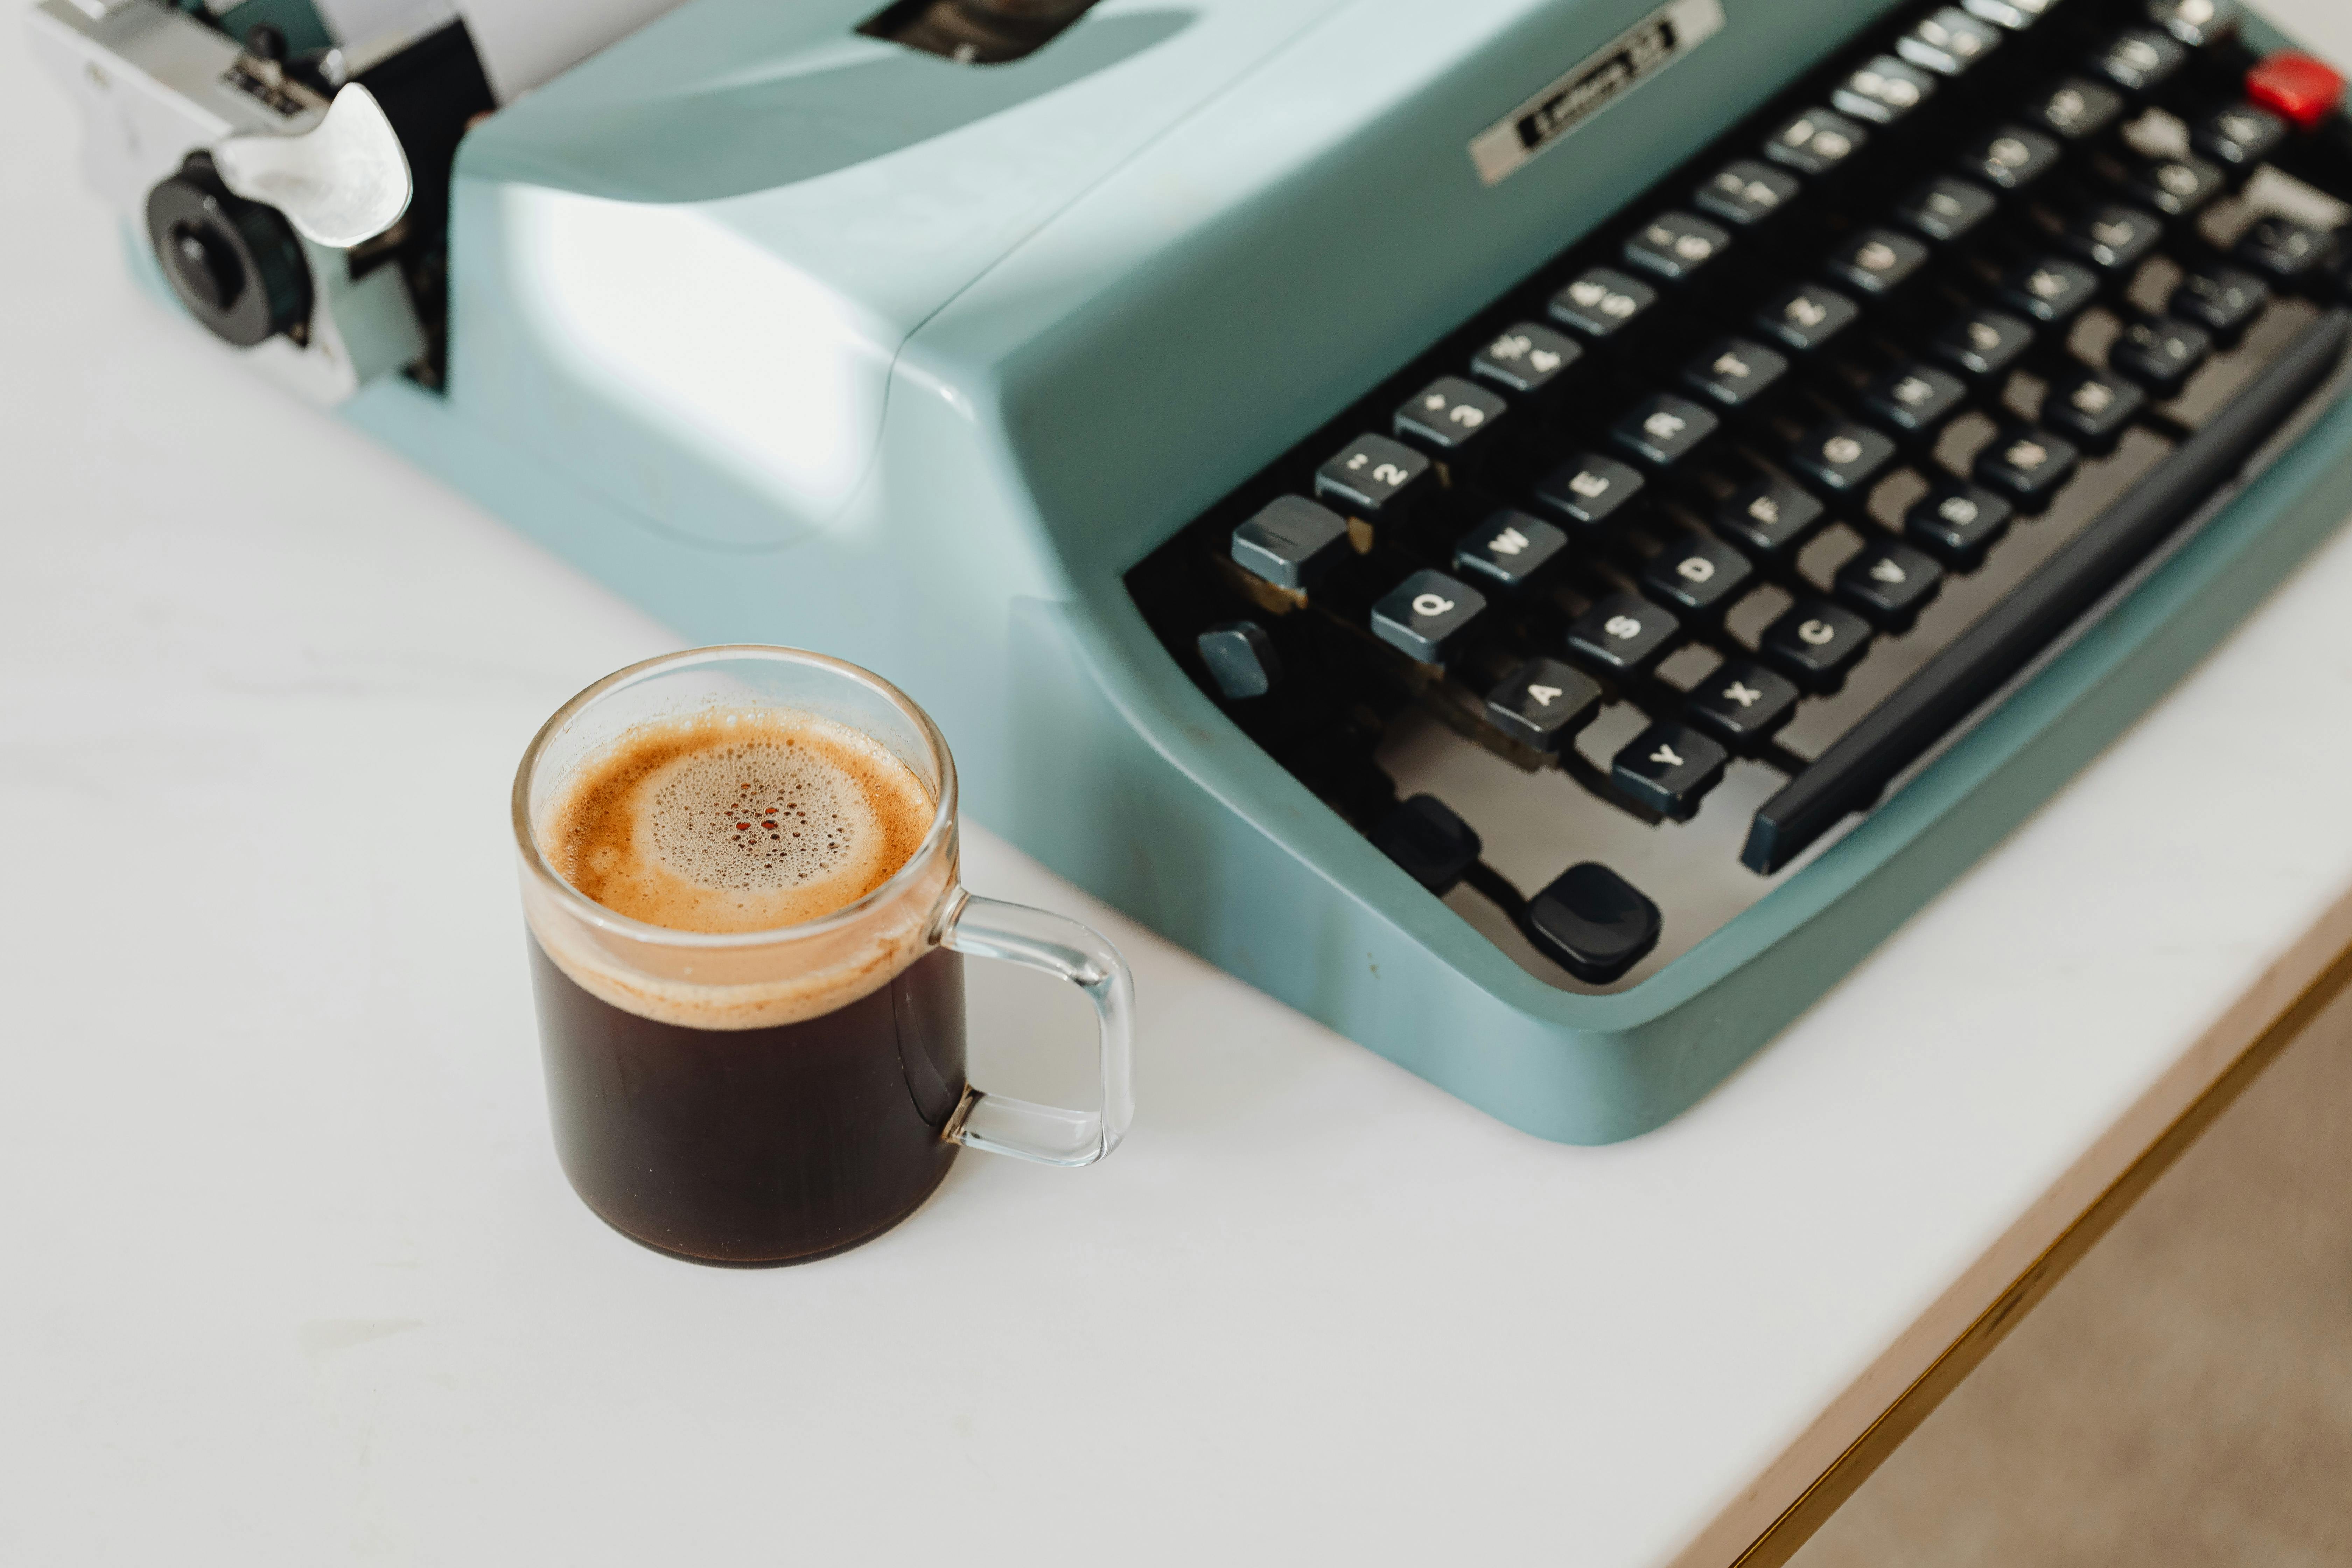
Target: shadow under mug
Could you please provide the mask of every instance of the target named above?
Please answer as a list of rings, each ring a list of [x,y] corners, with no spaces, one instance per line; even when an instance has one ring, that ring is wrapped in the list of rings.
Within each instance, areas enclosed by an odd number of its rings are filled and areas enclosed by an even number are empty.
[[[956,778],[950,750],[928,714],[886,680],[838,659],[783,647],[740,646],[688,650],[627,668],[586,689],[551,718],[523,755],[511,805],[554,1140],[565,1175],[589,1207],[623,1234],[665,1253],[719,1265],[773,1265],[817,1258],[868,1241],[919,1207],[965,1145],[1061,1166],[1090,1164],[1116,1148],[1130,1122],[1131,974],[1110,942],[1074,920],[969,894],[960,884]],[[653,926],[597,904],[569,885],[541,853],[540,832],[572,780],[636,728],[690,717],[780,709],[848,725],[887,748],[921,780],[936,808],[920,847],[887,881],[832,915],[772,931],[709,934]],[[1100,1029],[1100,1104],[1069,1110],[982,1093],[966,1081],[962,956],[1004,959],[1075,984],[1095,1004]]]

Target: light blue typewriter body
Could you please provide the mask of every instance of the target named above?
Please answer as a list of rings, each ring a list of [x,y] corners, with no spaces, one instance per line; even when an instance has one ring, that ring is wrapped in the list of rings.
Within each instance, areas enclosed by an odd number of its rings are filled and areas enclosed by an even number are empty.
[[[383,382],[347,406],[349,416],[698,642],[772,641],[826,649],[883,671],[934,711],[955,744],[971,812],[1057,870],[1242,977],[1520,1129],[1548,1139],[1599,1143],[1654,1128],[1706,1092],[2116,735],[2352,509],[2352,410],[2338,406],[2130,598],[1865,821],[1699,945],[1630,988],[1591,994],[1550,986],[1505,956],[1234,729],[1145,627],[1121,575],[1205,507],[1884,13],[1877,0],[1727,0],[1725,28],[1507,181],[1484,184],[1465,151],[1476,133],[1654,8],[1647,0],[1105,0],[1048,47],[1013,64],[967,68],[853,32],[874,0],[696,0],[482,123],[462,148],[454,198],[447,394]]]

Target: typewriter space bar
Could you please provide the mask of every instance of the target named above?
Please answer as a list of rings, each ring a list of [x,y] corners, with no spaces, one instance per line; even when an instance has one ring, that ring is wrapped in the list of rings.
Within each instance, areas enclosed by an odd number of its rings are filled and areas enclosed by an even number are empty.
[[[1757,812],[1741,858],[1765,875],[1780,869],[1849,814],[1871,807],[1885,785],[2028,664],[2205,504],[2336,370],[2352,327],[2352,315],[2336,309],[2320,320],[2233,400],[2050,560],[1779,791]]]

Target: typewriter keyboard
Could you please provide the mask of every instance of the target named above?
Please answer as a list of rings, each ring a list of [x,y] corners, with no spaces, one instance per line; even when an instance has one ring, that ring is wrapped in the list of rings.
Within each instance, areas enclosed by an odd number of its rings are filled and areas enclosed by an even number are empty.
[[[1171,652],[1250,738],[1533,973],[1575,990],[1632,984],[1724,924],[1899,784],[2175,544],[2339,374],[2352,280],[2340,168],[2309,151],[2305,112],[2237,38],[2228,0],[1968,0],[1901,15],[1693,160],[1185,528],[1128,575],[1131,595]]]

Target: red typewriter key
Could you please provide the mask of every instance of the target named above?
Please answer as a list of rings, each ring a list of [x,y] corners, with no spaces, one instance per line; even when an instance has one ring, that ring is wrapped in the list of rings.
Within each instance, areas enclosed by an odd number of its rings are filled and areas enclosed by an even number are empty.
[[[2246,81],[2247,97],[2254,103],[2279,114],[2305,132],[2312,131],[2336,107],[2345,89],[2345,79],[2329,67],[2311,57],[2291,51],[2280,51],[2270,56],[2250,70]]]

